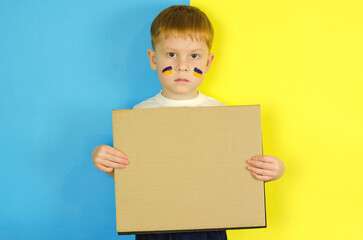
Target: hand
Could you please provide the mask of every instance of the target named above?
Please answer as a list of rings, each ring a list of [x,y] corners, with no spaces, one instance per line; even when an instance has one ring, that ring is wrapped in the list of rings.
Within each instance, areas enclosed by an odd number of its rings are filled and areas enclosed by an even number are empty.
[[[278,179],[283,175],[285,170],[285,166],[283,162],[279,159],[275,157],[266,155],[262,155],[258,156],[254,156],[246,162],[251,165],[246,168],[250,171],[251,171],[254,178],[259,180],[266,181],[270,181]]]
[[[109,173],[113,173],[114,168],[118,168],[121,169],[125,168],[125,166],[129,164],[127,155],[118,150],[117,149],[107,145],[100,145],[96,147],[95,147],[92,153],[92,162],[94,163],[95,167],[104,172],[108,173],[112,176],[114,175]]]

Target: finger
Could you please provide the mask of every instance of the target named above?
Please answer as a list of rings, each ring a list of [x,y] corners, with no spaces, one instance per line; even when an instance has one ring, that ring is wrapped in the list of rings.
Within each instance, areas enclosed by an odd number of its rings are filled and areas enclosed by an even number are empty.
[[[252,160],[265,162],[269,162],[270,163],[275,162],[275,158],[271,156],[265,155],[256,155],[258,156],[254,156],[250,159]]]
[[[107,155],[103,155],[102,158],[102,159],[110,161],[115,163],[124,164],[126,165],[129,164],[129,161],[123,158],[116,156],[108,154]]]
[[[256,174],[257,173],[252,173],[253,177],[258,180],[264,181],[268,181],[272,180],[272,177],[268,176],[264,176]]]
[[[246,168],[250,171],[259,175],[265,176],[269,176],[271,177],[275,174],[271,171],[267,170],[253,167],[249,166]]]
[[[115,169],[113,168],[108,167],[98,164],[97,163],[96,168],[97,168],[102,171],[105,172],[109,173],[113,171]]]
[[[106,149],[105,147],[106,153],[107,153],[114,156],[124,158],[122,159],[127,159],[128,157],[127,155],[115,148],[109,146],[108,145]]]
[[[100,162],[100,166],[101,165],[108,168],[116,168],[121,169],[125,168],[125,164],[122,164],[109,161],[105,160],[103,160]]]
[[[249,164],[262,169],[270,170],[274,170],[275,168],[275,164],[261,161],[259,160],[250,160],[252,159],[248,160],[248,162]]]

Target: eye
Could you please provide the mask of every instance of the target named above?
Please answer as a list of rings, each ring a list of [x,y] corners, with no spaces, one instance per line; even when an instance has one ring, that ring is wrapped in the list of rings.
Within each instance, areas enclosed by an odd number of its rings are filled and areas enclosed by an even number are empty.
[[[175,58],[176,54],[172,52],[168,53],[168,56],[173,58],[174,56]]]
[[[196,59],[200,56],[197,54],[191,54],[191,57],[192,59]]]

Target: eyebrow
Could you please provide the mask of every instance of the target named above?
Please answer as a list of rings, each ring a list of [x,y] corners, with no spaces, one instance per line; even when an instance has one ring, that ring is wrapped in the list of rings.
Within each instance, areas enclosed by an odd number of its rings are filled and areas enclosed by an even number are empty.
[[[166,47],[161,49],[171,51],[175,52],[173,51],[179,51],[176,49]],[[199,49],[194,49],[190,50],[191,52],[196,51],[204,52],[203,51],[205,50],[201,48],[197,48]]]
[[[194,49],[191,51],[202,51],[200,52],[205,51],[203,49],[199,48],[198,49]]]

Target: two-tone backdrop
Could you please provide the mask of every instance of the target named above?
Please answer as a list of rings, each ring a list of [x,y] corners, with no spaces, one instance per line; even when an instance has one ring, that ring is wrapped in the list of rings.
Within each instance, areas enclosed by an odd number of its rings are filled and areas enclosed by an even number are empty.
[[[164,0],[152,1],[140,0],[128,2],[115,0],[43,1],[39,0],[25,1],[0,1],[0,239],[133,239],[133,236],[117,236],[116,231],[113,179],[95,168],[90,159],[92,149],[99,144],[112,144],[111,110],[129,108],[161,90],[156,75],[149,67],[146,51],[151,48],[149,30],[152,20],[163,9],[174,4],[191,4],[205,11],[214,25],[216,35],[213,50],[216,57],[200,91],[230,105],[261,104],[264,153],[280,157],[286,163],[286,173],[280,180],[266,184],[267,202],[267,229],[228,231],[228,239],[359,239],[363,234],[361,227],[363,191],[361,150],[362,146],[363,36],[363,2],[354,0],[320,1],[268,1],[206,0],[176,1]]]

